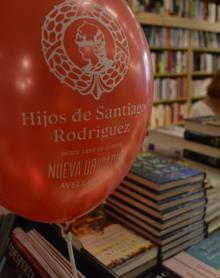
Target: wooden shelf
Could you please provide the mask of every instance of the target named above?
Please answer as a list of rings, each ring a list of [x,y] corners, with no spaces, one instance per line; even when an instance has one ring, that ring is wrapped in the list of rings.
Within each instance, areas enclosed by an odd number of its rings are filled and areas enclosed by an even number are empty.
[[[166,27],[181,28],[191,30],[198,30],[212,32],[220,33],[220,24],[218,23],[213,23],[193,18],[185,18],[177,16],[173,16],[156,14],[145,12],[140,12],[135,14],[138,20],[141,24],[150,25],[154,25]]]
[[[214,75],[214,73],[212,72],[193,72],[192,75],[194,77],[210,77]]]
[[[186,51],[189,49],[185,48],[171,47],[166,47],[160,46],[162,47],[158,46],[150,46],[150,50],[157,51]]]
[[[187,73],[185,72],[183,73],[156,73],[155,72],[154,77],[158,78],[157,77],[163,78],[170,77],[176,78],[174,77],[183,77],[187,75]]]
[[[178,102],[178,103],[182,103],[188,101],[184,98],[179,98],[181,99],[166,100],[156,101],[155,100],[153,104],[155,105],[166,104],[170,104]]]
[[[184,126],[185,122],[184,120],[181,120],[177,122],[177,125],[180,126]]]
[[[181,46],[176,48],[173,44],[169,47],[168,42],[166,45],[166,36],[163,41],[157,41],[160,43],[164,43],[164,45],[150,45],[150,50],[155,54],[159,54],[168,51],[179,51],[184,52],[187,61],[187,67],[186,72],[179,73],[171,72],[154,73],[154,78],[160,79],[167,78],[184,78],[184,82],[185,98],[174,99],[170,100],[166,100],[154,101],[155,108],[161,104],[167,105],[176,103],[185,106],[186,110],[186,117],[190,115],[190,111],[193,103],[195,101],[204,99],[204,97],[195,97],[191,96],[192,81],[197,80],[202,80],[206,78],[212,78],[215,74],[214,72],[194,71],[194,55],[197,53],[209,53],[215,55],[220,55],[220,48],[208,47],[193,47],[193,32],[195,31],[210,32],[220,34],[220,23],[214,23],[195,18],[185,18],[178,16],[173,16],[166,14],[160,14],[145,12],[136,12],[135,15],[138,21],[143,25],[153,26],[157,26],[163,28],[172,28],[176,29],[180,28],[187,31],[186,35],[188,40],[188,44],[186,48],[183,44],[175,44]],[[190,5],[194,0],[189,0]],[[131,3],[134,2],[131,0],[127,0]],[[158,34],[161,39],[162,34]],[[156,43],[156,40],[151,42]]]
[[[220,49],[208,48],[192,48],[192,51],[196,52],[207,53],[215,53],[220,54]]]
[[[191,100],[194,101],[202,100],[206,97],[205,96],[201,96],[199,97],[191,97]]]

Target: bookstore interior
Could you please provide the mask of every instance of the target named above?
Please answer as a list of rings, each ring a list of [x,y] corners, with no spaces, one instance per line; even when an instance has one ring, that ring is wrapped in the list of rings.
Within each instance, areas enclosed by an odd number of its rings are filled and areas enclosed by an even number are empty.
[[[23,0],[19,1],[3,1],[0,11],[0,130],[0,278],[29,277],[74,278],[220,278],[220,0],[45,0],[35,1]]]

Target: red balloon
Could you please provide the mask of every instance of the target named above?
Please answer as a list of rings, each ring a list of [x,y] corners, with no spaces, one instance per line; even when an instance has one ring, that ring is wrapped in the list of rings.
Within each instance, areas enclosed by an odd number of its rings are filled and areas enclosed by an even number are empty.
[[[144,34],[131,11],[124,0],[42,0],[36,1],[23,0],[19,1],[3,1],[0,11],[0,31],[1,35],[0,52],[0,165],[0,204],[26,218],[44,222],[64,222],[78,217],[92,209],[109,196],[126,174],[141,145],[148,126],[152,103],[152,70],[149,51]]]

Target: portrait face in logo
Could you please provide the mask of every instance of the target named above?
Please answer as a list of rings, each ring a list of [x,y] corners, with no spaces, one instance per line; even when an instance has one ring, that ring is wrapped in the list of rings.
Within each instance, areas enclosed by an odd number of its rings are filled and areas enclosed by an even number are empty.
[[[91,95],[95,100],[99,100],[103,94],[112,93],[124,79],[128,73],[130,62],[130,52],[127,38],[122,27],[108,12],[105,8],[92,1],[90,9],[86,13],[79,8],[81,2],[77,0],[67,0],[50,12],[43,25],[42,30],[42,48],[45,60],[49,67],[51,73],[57,77],[61,83],[71,88],[74,92],[83,95]],[[62,12],[63,17],[56,17],[57,12]],[[71,10],[71,17],[69,14]]]
[[[87,62],[87,66],[84,68],[90,71],[92,66],[94,71],[99,71],[103,68],[107,69],[106,68],[110,67],[112,63],[110,59],[108,59],[106,51],[106,45],[104,33],[94,24],[85,22],[79,26],[77,30],[75,41],[76,44],[78,45],[79,51],[83,60]]]

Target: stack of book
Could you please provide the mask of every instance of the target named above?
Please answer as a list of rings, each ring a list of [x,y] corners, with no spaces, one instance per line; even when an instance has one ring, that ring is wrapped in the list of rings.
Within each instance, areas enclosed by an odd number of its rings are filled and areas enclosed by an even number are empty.
[[[207,226],[208,230],[208,234],[212,234],[214,232],[218,229],[220,229],[220,173],[219,169],[210,166],[205,164],[199,163],[195,161],[185,159],[180,162],[192,167],[197,168],[205,172],[206,174],[206,182],[205,186],[207,191],[207,204],[206,215],[205,219]]]
[[[206,195],[204,187],[204,173],[198,170],[178,164],[172,160],[162,157],[152,153],[143,153],[138,156],[126,178],[121,183],[114,193],[107,199],[107,214],[136,231],[160,246],[160,259],[164,260],[168,258],[201,240],[205,234],[205,226],[204,219],[206,203]]]
[[[149,130],[148,136],[145,139],[142,148],[143,151],[147,151],[149,150],[169,156],[174,157],[180,158],[183,157],[183,151],[185,147],[184,136],[185,129],[183,127],[179,126],[172,126],[172,125],[168,127],[162,127],[154,129]]]
[[[78,219],[72,227],[73,242],[73,246],[80,246],[81,251],[77,252],[87,252],[97,260],[96,263],[100,268],[106,269],[113,274],[111,277],[119,277],[128,278],[137,277],[144,272],[157,264],[158,247],[150,241],[141,236],[130,229],[126,228],[116,221],[114,221],[105,215],[104,211],[98,209],[90,214]]]
[[[207,190],[208,205],[207,206],[206,218],[205,218],[208,228],[208,233],[210,234],[217,230],[218,229],[220,229],[220,186],[216,187],[212,187]]]
[[[215,167],[220,168],[220,116],[203,116],[205,117],[191,118],[185,120],[185,132],[184,136],[186,141],[190,144],[193,144],[193,146],[197,146],[197,149],[193,148],[194,149],[186,149],[184,152],[184,157],[201,162]]]
[[[208,232],[211,233],[220,227],[220,173],[219,169],[220,161],[220,128],[218,125],[219,117],[215,116],[202,117],[186,120],[185,127],[178,127],[160,128],[150,131],[148,136],[145,141],[143,146],[143,150],[151,150],[161,154],[173,157],[179,159],[183,159],[183,162],[191,166],[192,167],[200,169],[206,172],[207,178],[207,186],[206,184],[208,202],[207,207],[206,222],[208,226]],[[216,131],[213,133],[213,129]],[[212,122],[215,123],[213,126]]]
[[[13,230],[6,254],[2,262],[0,273],[0,277],[8,278],[17,277],[45,277],[43,278],[51,277],[55,278],[64,277],[69,278],[73,277],[71,265],[69,261],[35,229],[32,229],[26,233],[22,228],[18,227]],[[79,271],[78,273],[78,278],[85,278]]]
[[[191,119],[186,120],[185,127],[185,140],[190,143],[198,145],[201,149],[201,151],[190,149],[184,151],[184,156],[188,158],[202,163],[207,164],[216,168],[220,168],[220,116],[206,116],[208,117],[203,117]],[[212,185],[207,188],[209,188],[207,193],[208,199],[207,213],[206,217],[206,221],[208,225],[208,232],[211,233],[220,227],[220,186]],[[220,184],[220,172],[218,178]]]
[[[183,252],[164,262],[164,265],[172,271],[178,274],[182,277],[198,277],[215,278],[220,277],[220,231],[217,231],[212,235],[208,238],[202,241],[185,252]]]
[[[149,149],[162,154],[166,152],[167,155],[177,157],[181,157],[209,165],[220,169],[220,116],[206,116],[204,117],[190,118],[185,120],[185,127],[177,127],[173,126],[169,127],[155,129],[149,131],[149,135],[146,139],[143,145],[144,151]]]

